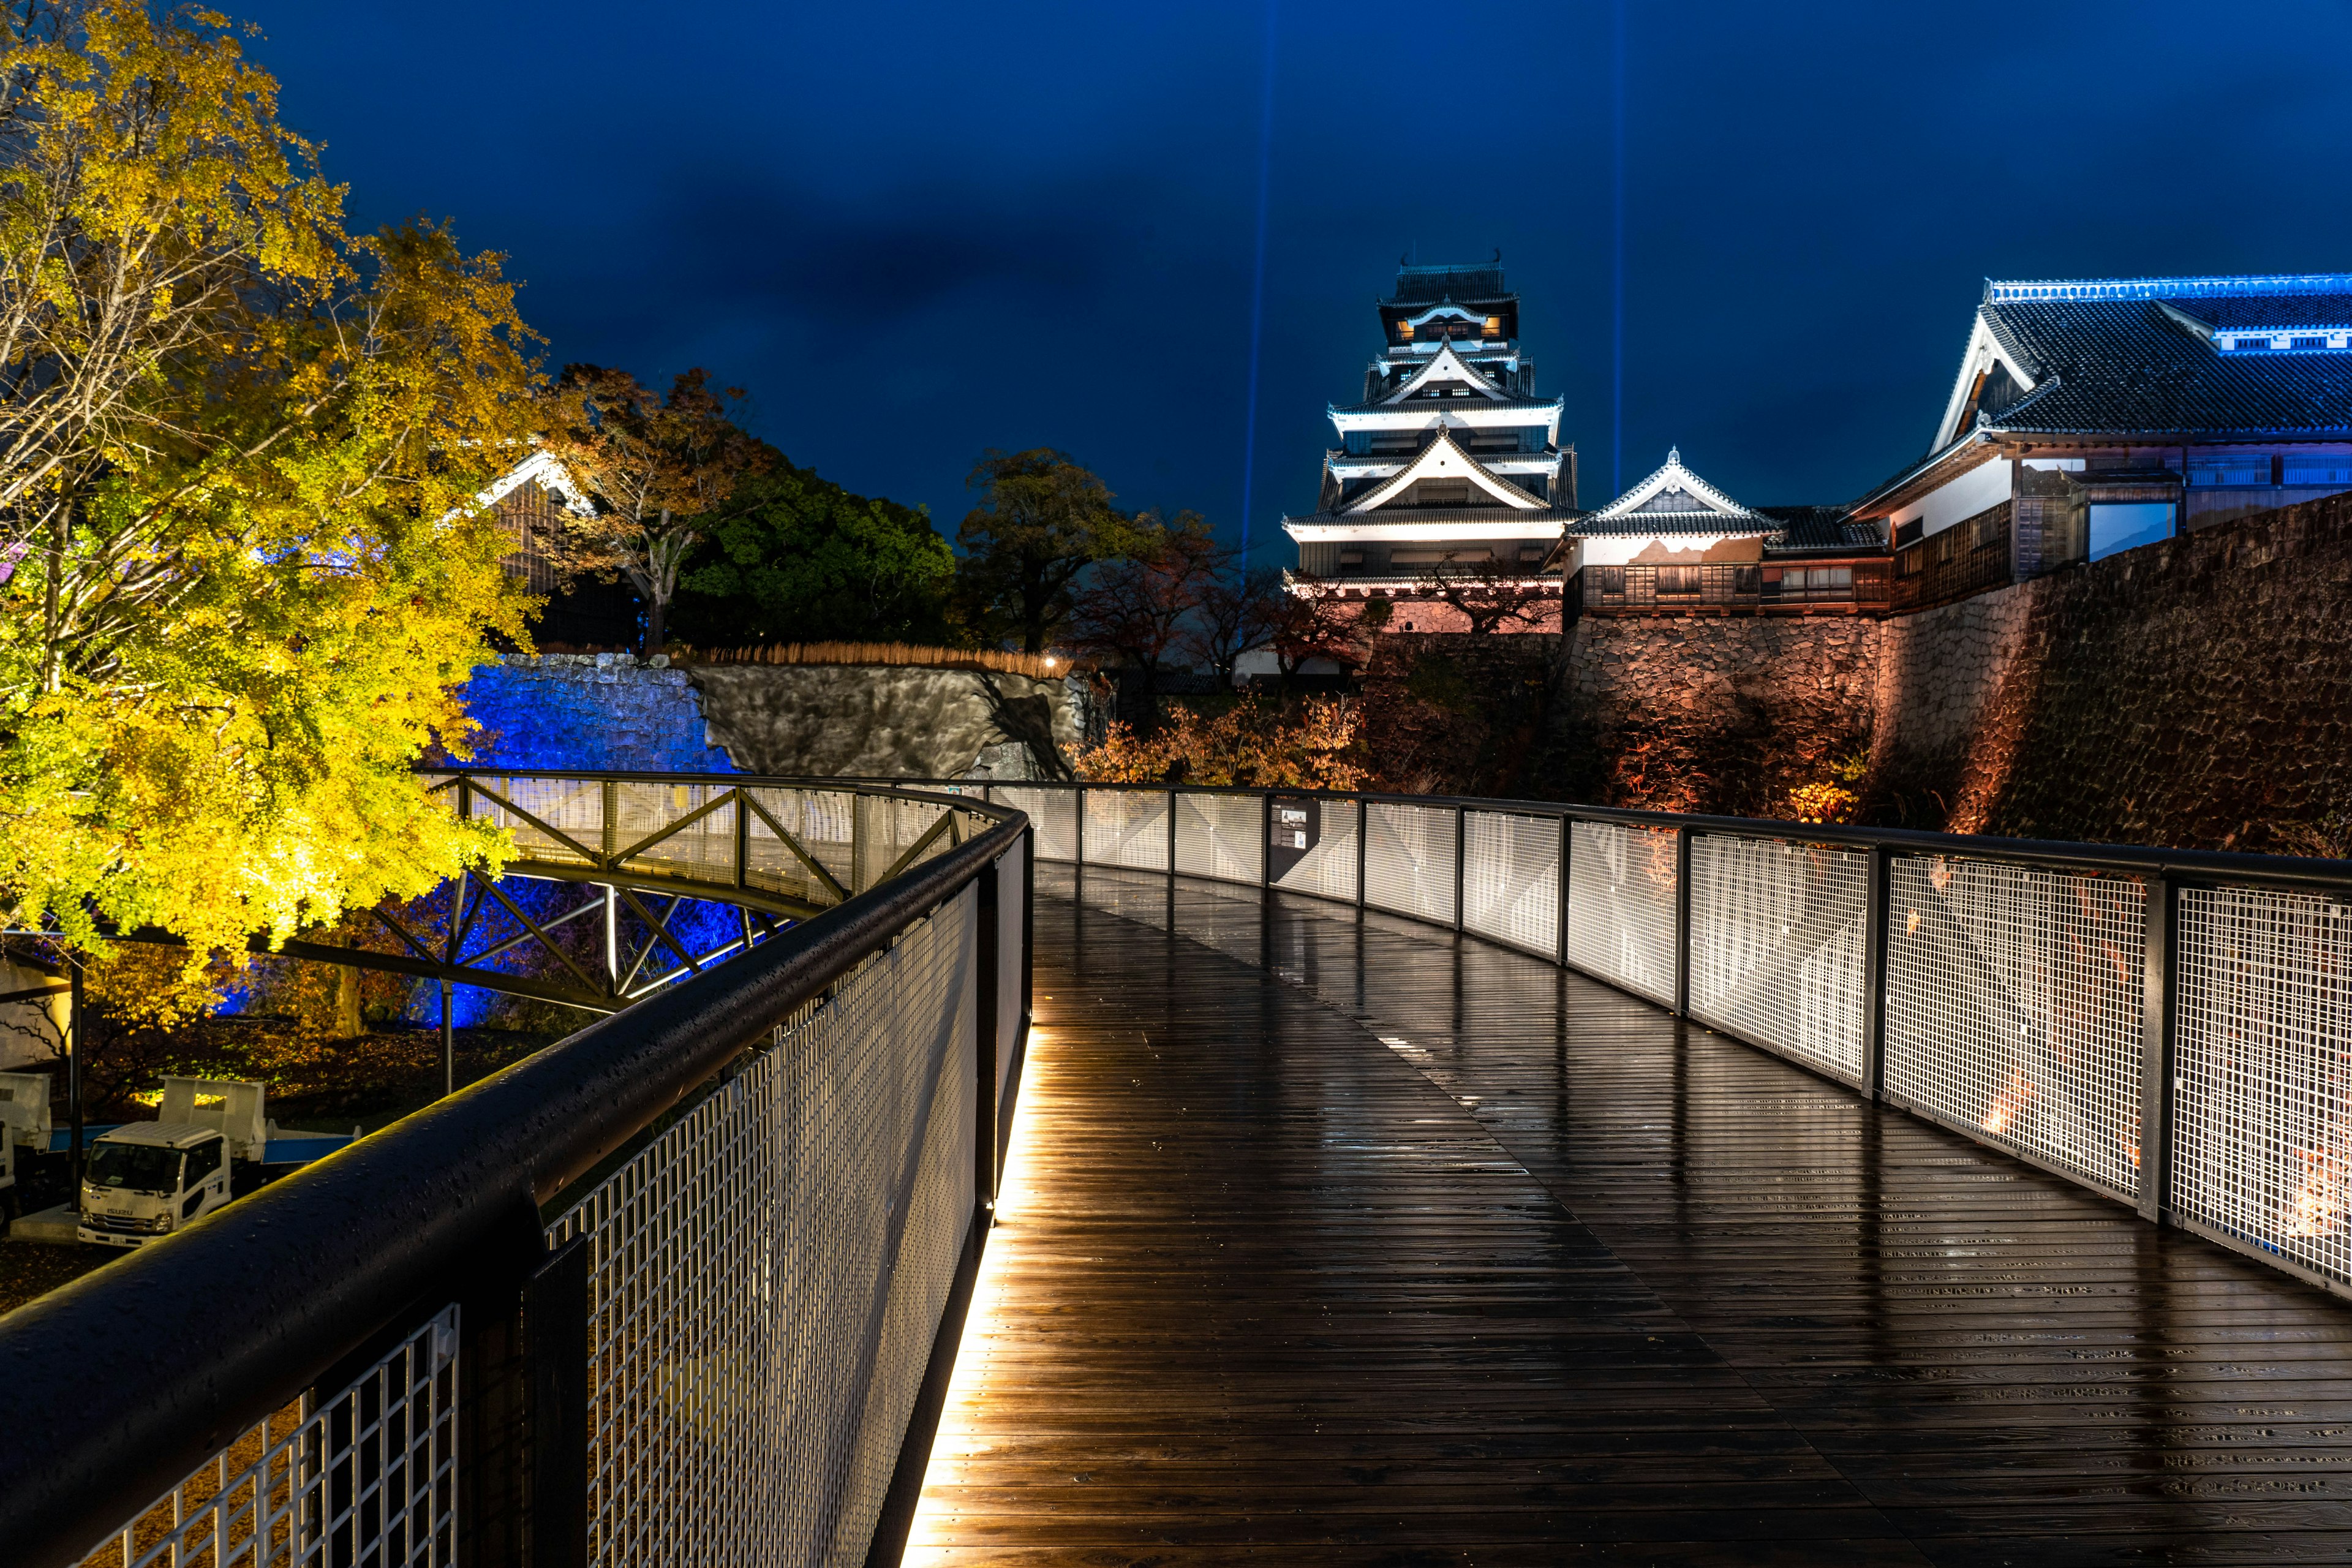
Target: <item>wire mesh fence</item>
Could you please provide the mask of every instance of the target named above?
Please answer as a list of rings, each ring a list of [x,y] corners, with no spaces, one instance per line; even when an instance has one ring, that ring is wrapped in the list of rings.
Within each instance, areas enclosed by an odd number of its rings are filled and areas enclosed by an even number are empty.
[[[1255,884],[1262,879],[1264,864],[1263,805],[1255,796],[1180,793],[1174,796],[1176,870],[1182,875]]]
[[[1572,825],[1568,952],[1570,964],[1641,994],[1671,1005],[1675,994],[1676,868],[1675,831],[1579,820]]]
[[[2352,906],[2340,898],[2244,888],[2183,889],[2178,916],[2179,985],[2176,1016],[2171,1201],[2178,1211],[2340,1281],[2352,1279],[2352,1233],[2347,1233],[2347,1173],[2352,1167]]]
[[[1170,869],[1171,796],[1161,792],[1129,790],[1089,790],[1085,796],[1086,830],[1085,847],[1087,863],[1162,871]]]
[[[1471,810],[1464,821],[1463,922],[1465,929],[1549,957],[1557,955],[1559,933],[1561,826],[1559,819]]]
[[[251,1428],[87,1555],[84,1568],[341,1568],[363,1563],[384,1568],[440,1568],[455,1563],[455,1480],[457,1460],[458,1309],[453,1305],[439,1311],[333,1396],[307,1408],[293,1405]]]
[[[993,784],[988,791],[992,802],[1024,813],[1030,820],[1039,859],[1066,862],[1076,859],[1077,848],[1077,793],[1071,790]]]
[[[1892,1091],[1941,1119],[2128,1195],[2137,1193],[2144,987],[2145,884],[2137,879],[2070,873],[1950,856],[1900,856],[1893,861],[1890,882],[1885,1081]]]
[[[731,880],[735,858],[737,790],[720,780],[699,783],[615,784],[611,792],[614,818],[611,852],[620,856],[622,868],[641,873],[723,883]]]
[[[520,857],[559,864],[592,866],[607,847],[604,805],[605,785],[598,781],[541,776],[469,775],[467,804],[469,814],[509,833]]]
[[[863,1563],[973,1215],[977,888],[969,888],[780,1029],[772,1046],[725,1079],[548,1228],[550,1246],[583,1235],[590,1248],[589,1561],[604,1565]]]
[[[1691,859],[1689,1003],[1693,1016],[1745,1036],[1853,1083],[1863,1076],[1865,932],[1869,854],[1778,840],[1702,834],[1694,837]]]
[[[775,787],[745,789],[745,873],[748,885],[820,906],[835,901],[854,883],[855,795],[846,791]]]
[[[1457,816],[1454,809],[1373,800],[1365,804],[1364,902],[1372,908],[1450,925],[1455,920]]]

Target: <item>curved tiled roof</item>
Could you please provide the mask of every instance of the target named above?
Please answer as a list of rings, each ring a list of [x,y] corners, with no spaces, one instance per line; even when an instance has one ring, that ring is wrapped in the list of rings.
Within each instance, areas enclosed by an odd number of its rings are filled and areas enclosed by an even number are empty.
[[[1751,510],[1780,524],[1780,531],[1767,537],[1767,549],[1775,552],[1874,550],[1884,547],[1885,538],[1875,523],[1849,521],[1852,507],[1846,504],[1761,506]]]
[[[2168,434],[2352,433],[2352,352],[2293,354],[2224,354],[2151,299],[2000,300],[1979,307],[1990,332],[2039,384],[1990,422],[1993,428],[2024,434],[2165,433]],[[2189,298],[2170,302],[2181,313],[2212,324],[2226,310],[2231,329],[2274,324],[2284,330],[2309,313],[2343,321],[2347,301],[2336,294],[2221,300]]]

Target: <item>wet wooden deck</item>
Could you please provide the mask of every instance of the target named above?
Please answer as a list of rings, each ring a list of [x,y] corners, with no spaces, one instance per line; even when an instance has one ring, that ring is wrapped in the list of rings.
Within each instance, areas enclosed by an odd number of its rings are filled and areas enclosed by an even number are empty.
[[[1066,870],[1040,869],[1038,1015],[1003,1220],[992,1241],[908,1562],[996,1563],[2259,1564],[2352,1562],[2352,1308],[2215,1247],[2147,1227],[2122,1208],[1592,983],[1485,943],[1311,901],[1090,869],[1075,904]]]

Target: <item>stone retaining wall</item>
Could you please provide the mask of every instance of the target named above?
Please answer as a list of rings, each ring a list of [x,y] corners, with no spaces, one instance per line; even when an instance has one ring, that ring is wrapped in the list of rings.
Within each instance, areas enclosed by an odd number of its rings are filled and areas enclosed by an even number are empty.
[[[743,772],[794,776],[958,777],[979,772],[996,777],[1067,776],[1066,757],[1081,739],[1087,714],[1084,680],[1039,680],[996,672],[901,666],[744,665],[679,667],[610,653],[513,658],[478,671],[467,688],[467,706],[483,727],[475,765],[521,769]]]

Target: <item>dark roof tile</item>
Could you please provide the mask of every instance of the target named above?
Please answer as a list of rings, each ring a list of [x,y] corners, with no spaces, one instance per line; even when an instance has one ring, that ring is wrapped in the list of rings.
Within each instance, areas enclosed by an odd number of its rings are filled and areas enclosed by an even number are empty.
[[[2352,353],[2227,354],[2168,316],[2153,299],[1999,300],[1979,307],[1992,332],[2041,382],[2032,392],[1992,420],[1993,427],[2027,434],[2174,433],[2183,434],[2336,433],[2352,431]],[[2270,313],[2340,297],[2318,295],[2225,300],[2190,298],[2170,302],[2182,312],[2208,321],[2224,306]]]

